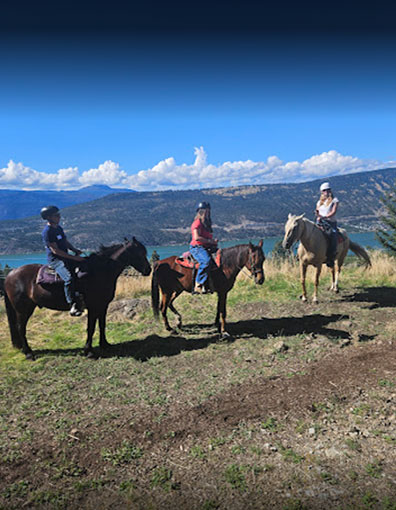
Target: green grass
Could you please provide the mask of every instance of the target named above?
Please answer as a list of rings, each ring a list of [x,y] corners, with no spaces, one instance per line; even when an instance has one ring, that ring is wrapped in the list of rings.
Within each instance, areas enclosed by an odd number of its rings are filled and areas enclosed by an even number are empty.
[[[385,341],[392,337],[391,321],[392,307],[367,309],[369,302],[349,301],[346,294],[362,292],[361,284],[374,288],[381,279],[348,267],[341,277],[342,286],[348,293],[335,296],[324,290],[330,279],[327,273],[321,278],[320,305],[304,304],[297,299],[301,292],[298,280],[287,275],[269,275],[263,286],[257,286],[249,279],[239,281],[229,295],[227,321],[233,337],[221,341],[213,324],[216,308],[216,296],[193,297],[184,293],[175,303],[187,328],[178,335],[169,336],[160,322],[155,322],[149,309],[131,320],[108,320],[107,339],[113,347],[96,360],[86,360],[82,353],[86,332],[86,318],[73,319],[63,314],[38,309],[28,324],[28,340],[37,354],[36,362],[28,362],[22,354],[11,347],[4,311],[0,306],[0,508],[114,508],[133,507],[137,509],[170,507],[176,497],[182,509],[191,498],[194,508],[259,508],[265,494],[278,495],[274,508],[311,508],[313,503],[300,496],[310,487],[320,483],[330,489],[335,485],[363,508],[378,505],[392,509],[391,498],[384,504],[391,468],[388,461],[372,461],[367,440],[347,438],[346,412],[353,423],[364,421],[374,447],[389,449],[396,441],[383,423],[370,427],[371,419],[386,419],[390,396],[394,390],[394,381],[388,374],[377,374],[375,391],[363,400],[344,401],[342,389],[337,388],[326,398],[314,400],[299,417],[293,418],[294,409],[282,412],[276,405],[261,413],[251,410],[236,420],[234,414],[256,396],[258,383],[268,381],[268,392],[278,379],[291,385],[298,384],[299,377],[308,377],[311,367],[339,350],[336,339],[342,338],[342,317],[349,316],[355,331]],[[345,456],[345,465],[332,463],[323,452],[329,447],[327,429],[340,430],[337,447]],[[243,400],[229,407],[227,398],[248,388]],[[289,348],[286,353],[274,354],[274,345],[282,340]],[[313,322],[327,342],[311,338]],[[98,335],[96,331],[93,347],[99,356]],[[177,417],[193,417],[182,427]],[[349,490],[357,480],[361,489],[356,493]],[[194,430],[196,420],[202,420],[202,429]],[[148,293],[139,289],[139,294],[148,299]],[[169,318],[173,324],[176,320],[170,311]],[[325,447],[315,449],[321,441]]]

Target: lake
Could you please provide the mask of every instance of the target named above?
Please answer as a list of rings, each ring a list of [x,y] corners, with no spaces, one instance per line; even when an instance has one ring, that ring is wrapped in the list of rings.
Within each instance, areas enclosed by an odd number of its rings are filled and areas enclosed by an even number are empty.
[[[13,268],[26,264],[35,263],[46,263],[46,253],[34,253],[32,254],[6,255],[0,255],[0,263],[3,268],[6,264]],[[184,245],[162,246],[147,246],[149,260],[154,250],[156,250],[161,259],[173,255],[179,255],[188,250],[189,244]],[[381,249],[381,245],[375,237],[375,232],[365,232],[363,233],[352,233],[348,235],[353,241],[365,247]],[[263,246],[266,257],[272,251],[275,244],[281,237],[265,238]],[[239,244],[245,244],[250,241],[246,240],[220,242],[218,247],[223,248]],[[250,240],[255,244],[259,243],[259,238]]]

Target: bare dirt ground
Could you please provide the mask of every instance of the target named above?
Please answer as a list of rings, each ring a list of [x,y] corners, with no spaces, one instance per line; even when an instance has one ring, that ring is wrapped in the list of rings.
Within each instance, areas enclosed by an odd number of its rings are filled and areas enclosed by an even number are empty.
[[[322,302],[316,306],[298,302],[237,304],[230,315],[230,341],[219,341],[212,326],[188,321],[184,332],[177,336],[154,334],[139,343],[118,344],[109,358],[95,362],[95,377],[109,380],[113,377],[130,386],[153,385],[153,379],[140,379],[129,372],[138,363],[144,373],[150,363],[158,367],[156,384],[161,385],[166,371],[166,403],[147,406],[139,400],[104,401],[86,394],[83,383],[73,388],[79,390],[81,421],[60,438],[49,427],[52,409],[44,421],[30,419],[31,440],[21,442],[15,459],[4,455],[0,462],[0,509],[25,508],[240,509],[396,509],[395,467],[396,339],[396,289],[387,286],[344,291],[336,297],[324,292]],[[203,399],[188,395],[189,391],[198,393],[217,380],[219,387]],[[18,415],[7,416],[8,437],[13,435]],[[238,381],[220,385],[236,371],[244,374]],[[91,418],[92,413],[107,416],[102,423]],[[112,361],[121,370],[117,375],[107,363]],[[89,398],[93,398],[96,408],[89,410]],[[67,418],[63,410],[57,418]],[[183,382],[175,390],[178,378]],[[210,349],[210,358],[204,354]]]

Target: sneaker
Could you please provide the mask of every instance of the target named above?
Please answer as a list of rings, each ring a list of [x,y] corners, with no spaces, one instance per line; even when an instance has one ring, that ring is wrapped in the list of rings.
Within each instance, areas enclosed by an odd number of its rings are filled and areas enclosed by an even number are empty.
[[[204,293],[204,289],[203,285],[199,284],[196,284],[193,292],[195,294],[202,294]]]
[[[78,303],[73,303],[70,309],[70,315],[73,316],[80,316],[82,315],[82,311],[79,308],[77,304]]]

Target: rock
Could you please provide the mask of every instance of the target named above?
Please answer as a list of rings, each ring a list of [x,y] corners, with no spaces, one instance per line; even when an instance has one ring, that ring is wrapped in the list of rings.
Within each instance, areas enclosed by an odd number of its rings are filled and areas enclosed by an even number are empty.
[[[280,353],[285,352],[290,348],[282,341],[280,341],[275,344],[273,348],[273,352]]]
[[[108,309],[108,313],[111,315],[121,315],[129,319],[134,319],[138,313],[141,313],[148,309],[150,306],[149,300],[145,299],[136,299],[124,299],[118,300],[111,302]]]
[[[313,436],[314,434],[315,436],[315,429],[316,428],[312,427],[311,428],[310,427],[308,431],[309,435]]]

